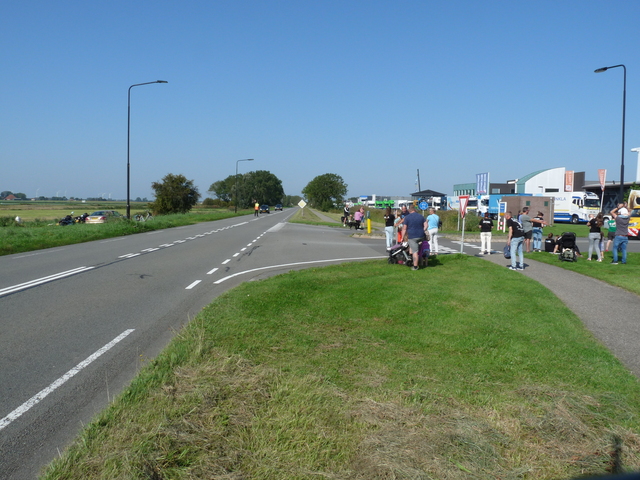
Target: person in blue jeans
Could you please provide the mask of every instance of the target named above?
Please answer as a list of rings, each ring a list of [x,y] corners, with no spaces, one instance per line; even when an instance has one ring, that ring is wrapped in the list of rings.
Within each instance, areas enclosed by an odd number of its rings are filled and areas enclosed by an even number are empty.
[[[623,202],[610,212],[615,221],[616,227],[615,237],[613,245],[613,259],[612,264],[618,264],[618,252],[620,251],[622,257],[621,260],[622,265],[627,263],[628,226],[630,217],[626,202]]]
[[[509,231],[507,243],[510,247],[511,265],[508,267],[512,270],[524,270],[523,241],[524,243],[524,230],[521,223],[516,219],[512,217],[512,212],[506,212],[505,216],[507,225],[509,229]],[[519,263],[516,262],[516,255],[519,255]]]

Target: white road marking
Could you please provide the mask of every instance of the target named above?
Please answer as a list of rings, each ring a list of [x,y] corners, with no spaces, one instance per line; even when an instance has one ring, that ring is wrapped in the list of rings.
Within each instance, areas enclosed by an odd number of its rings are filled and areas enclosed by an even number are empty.
[[[237,254],[236,252],[233,256],[234,258],[238,256],[239,255],[240,255],[239,251]]]
[[[191,289],[195,287],[195,286],[201,282],[201,280],[197,280],[193,282],[193,283],[186,287],[186,289]]]
[[[209,275],[215,273],[218,269],[218,267],[214,268],[210,271],[206,273]]]
[[[6,295],[11,293],[32,287],[38,285],[56,280],[62,278],[80,273],[94,268],[96,267],[87,267],[83,266],[75,269],[63,272],[33,280],[20,284],[14,286],[6,287],[0,290],[0,296]]]
[[[66,382],[102,355],[108,351],[134,331],[134,329],[129,329],[124,332],[63,375],[47,387],[38,393],[0,420],[0,430],[4,429],[8,425],[25,413]]]
[[[215,285],[220,284],[227,280],[228,280],[237,276],[257,271],[292,266],[310,264],[323,263],[345,261],[364,260],[384,258],[389,258],[386,256],[376,256],[372,257],[344,258],[323,260],[302,262],[297,262],[293,263],[276,265],[264,267],[257,268],[244,271],[233,274],[213,282]]]
[[[221,265],[224,265],[230,262],[231,259],[227,259],[221,263],[223,264]]]

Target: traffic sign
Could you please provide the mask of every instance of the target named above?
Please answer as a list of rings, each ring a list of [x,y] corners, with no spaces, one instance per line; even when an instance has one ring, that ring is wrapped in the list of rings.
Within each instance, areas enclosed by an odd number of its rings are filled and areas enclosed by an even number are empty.
[[[418,205],[421,210],[424,211],[428,209],[428,202],[424,200],[421,200]]]
[[[459,195],[460,206],[460,210],[462,218],[465,218],[466,211],[469,200],[469,195],[461,195],[460,197]]]

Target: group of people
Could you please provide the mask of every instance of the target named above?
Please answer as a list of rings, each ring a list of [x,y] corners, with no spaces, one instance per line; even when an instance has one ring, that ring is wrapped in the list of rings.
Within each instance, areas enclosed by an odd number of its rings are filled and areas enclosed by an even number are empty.
[[[362,222],[365,218],[366,214],[364,207],[362,207],[355,212],[352,217],[350,213],[350,209],[348,205],[345,205],[343,214],[342,218],[343,226],[345,227],[350,226],[350,222],[354,222],[356,230],[362,229]]]
[[[612,264],[626,264],[627,260],[628,230],[630,215],[627,202],[621,202],[617,207],[610,211],[611,218],[607,220],[601,212],[596,215],[591,215],[587,223],[589,230],[588,240],[589,244],[587,261],[591,261],[595,252],[597,262],[603,262],[604,252],[608,252],[613,243],[612,251],[613,255]],[[519,270],[524,270],[523,255],[523,243],[525,244],[527,253],[530,251],[527,243],[533,238],[533,251],[541,252],[542,228],[546,225],[541,212],[534,218],[529,217],[529,207],[524,207],[517,220],[513,218],[511,212],[506,212],[507,225],[509,229],[508,244],[511,257],[510,269]],[[550,233],[545,242],[545,250],[556,254],[562,246],[562,235],[554,239]],[[487,227],[482,224],[487,221],[483,219],[480,224],[482,241],[482,233]],[[581,256],[578,246],[574,244],[575,254]],[[605,237],[605,228],[607,237],[606,248],[604,244]],[[485,249],[483,241],[482,252]],[[490,236],[489,238],[489,251],[490,249]],[[516,255],[519,257],[517,262]]]
[[[393,211],[390,207],[387,207],[384,215],[386,242],[387,248],[391,248],[396,242],[400,243],[404,241],[408,241],[410,254],[413,256],[413,270],[418,270],[418,258],[420,242],[425,241],[428,235],[431,254],[438,255],[438,234],[440,223],[440,219],[434,208],[429,208],[429,214],[426,218],[421,214],[417,212],[414,205],[407,206],[403,205],[401,209]]]

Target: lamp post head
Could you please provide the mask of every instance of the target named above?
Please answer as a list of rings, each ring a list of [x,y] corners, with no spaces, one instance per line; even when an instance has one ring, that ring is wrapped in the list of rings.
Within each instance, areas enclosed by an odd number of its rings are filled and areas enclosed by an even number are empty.
[[[157,80],[156,83],[168,83],[167,81],[161,80]]]
[[[607,71],[609,67],[601,67],[603,68],[599,68],[595,70],[594,69],[594,73],[601,73]]]

